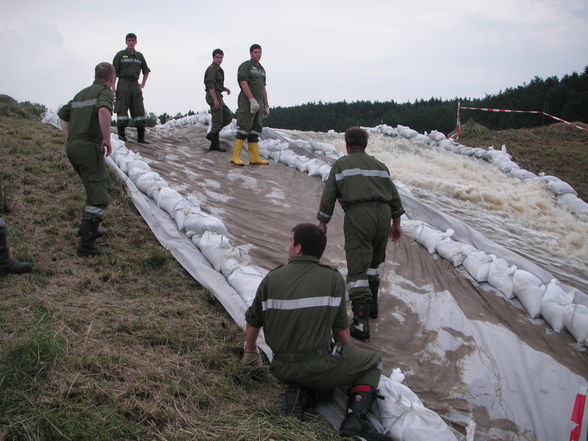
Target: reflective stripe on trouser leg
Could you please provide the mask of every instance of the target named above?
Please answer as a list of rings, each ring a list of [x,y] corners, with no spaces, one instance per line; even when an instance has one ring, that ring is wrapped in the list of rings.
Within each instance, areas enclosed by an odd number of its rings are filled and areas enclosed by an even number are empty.
[[[105,214],[105,210],[99,207],[87,205],[84,209],[82,219],[94,219],[96,218],[101,219],[103,218]]]

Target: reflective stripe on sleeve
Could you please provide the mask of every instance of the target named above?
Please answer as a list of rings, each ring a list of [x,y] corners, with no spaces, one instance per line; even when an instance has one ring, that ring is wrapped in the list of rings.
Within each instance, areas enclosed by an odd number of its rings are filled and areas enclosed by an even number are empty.
[[[93,106],[97,104],[97,99],[95,98],[93,99],[89,99],[89,100],[73,102],[71,106],[73,108],[81,108],[86,107]]]
[[[383,170],[365,170],[356,168],[354,169],[350,169],[344,170],[340,173],[335,175],[336,181],[340,181],[347,177],[353,176],[360,175],[368,177],[377,177],[390,179],[389,173]]]
[[[318,212],[319,216],[324,217],[322,218],[328,219],[330,220],[332,216],[325,213],[321,211]]]
[[[128,58],[126,59],[122,59],[121,62],[126,63],[142,63],[142,60],[135,58]]]
[[[321,296],[319,297],[314,297],[292,300],[269,299],[262,302],[262,309],[265,311],[269,309],[282,310],[292,310],[316,307],[339,307],[341,303],[341,297]]]

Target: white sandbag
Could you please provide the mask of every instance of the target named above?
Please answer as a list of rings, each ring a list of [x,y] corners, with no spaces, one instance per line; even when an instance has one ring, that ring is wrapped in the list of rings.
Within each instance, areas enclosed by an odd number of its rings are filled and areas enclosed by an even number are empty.
[[[520,168],[518,164],[514,163],[510,158],[499,158],[493,162],[495,166],[499,168],[502,172],[507,173],[511,173],[513,169],[517,169]]]
[[[319,142],[311,141],[309,142],[314,152],[319,153],[325,154],[336,152],[336,148],[333,145],[325,143]]]
[[[466,258],[472,253],[477,251],[476,248],[469,244],[458,242],[448,237],[437,243],[437,253],[442,257],[450,262],[455,266],[462,265]]]
[[[274,150],[269,152],[269,158],[270,158],[276,162],[280,162],[280,159],[283,152],[282,150]]]
[[[428,136],[433,140],[437,142],[447,139],[445,135],[439,131],[433,130]]]
[[[208,231],[206,231],[201,238],[198,245],[199,249],[211,265],[216,271],[220,271],[226,253],[232,246],[229,239],[224,235]]]
[[[429,145],[429,137],[425,135],[421,134],[417,134],[414,138],[414,140],[423,144]]]
[[[576,304],[571,304],[566,307],[565,317],[564,322],[567,329],[579,343],[585,346],[588,346],[588,307]]]
[[[576,190],[569,184],[556,177],[552,176],[543,176],[542,179],[547,181],[547,185],[550,191],[557,196],[565,194],[572,194],[577,196]]]
[[[514,274],[513,279],[513,291],[531,318],[535,318],[539,317],[541,310],[541,303],[546,287],[538,277],[524,270],[517,269]]]
[[[331,165],[327,164],[323,164],[322,166],[318,168],[317,173],[321,178],[323,182],[326,182],[330,173],[331,167],[332,169]]]
[[[575,213],[579,214],[588,215],[588,203],[571,193],[567,193],[557,197],[557,202],[562,203],[568,207]]]
[[[415,240],[417,240],[425,224],[421,221],[415,220],[402,220],[401,226],[403,235],[410,237]]]
[[[292,151],[290,150],[285,150],[287,151],[283,151],[280,157],[280,162],[281,162],[291,167],[295,167],[296,163],[300,161],[300,156],[299,156]]]
[[[174,209],[173,217],[176,223],[179,230],[185,233],[185,220],[189,215],[194,214],[200,213],[199,207],[194,207],[187,199],[183,199],[177,203]]]
[[[492,255],[492,261],[489,268],[488,275],[488,283],[502,293],[506,298],[510,299],[514,298],[513,285],[513,277],[517,267],[514,265],[510,266],[505,260]]]
[[[304,157],[300,157],[301,159],[297,162],[295,167],[300,171],[304,173],[307,173],[308,171],[308,165],[310,161],[308,158]]]
[[[227,231],[226,227],[222,220],[214,216],[208,215],[202,212],[192,212],[184,219],[184,227],[187,233],[190,232],[196,234],[203,234],[208,231],[217,233],[218,234],[226,235]]]
[[[325,162],[321,160],[315,158],[310,161],[309,162],[307,166],[308,168],[308,172],[309,176],[317,176],[319,168],[323,166]]]
[[[397,133],[398,135],[408,139],[418,136],[418,132],[408,127],[401,125],[397,125]]]
[[[558,284],[556,279],[552,279],[547,286],[541,302],[541,315],[550,325],[555,331],[560,332],[565,326],[565,315],[567,306],[573,303],[574,297],[574,292],[565,292]]]
[[[143,159],[142,160],[138,154],[137,157],[132,161],[128,163],[129,176],[132,180],[133,179],[130,172],[133,168],[137,168],[145,171],[149,171],[152,169],[151,168]]]
[[[475,281],[479,282],[486,282],[488,278],[489,268],[493,258],[482,251],[476,251],[469,254],[467,258],[464,260],[463,265],[466,270]]]
[[[378,411],[383,426],[387,434],[395,440],[416,441],[457,441],[456,437],[439,415],[424,406],[421,399],[397,379],[403,378],[403,374],[397,375],[400,369],[396,368],[390,377],[382,376],[379,385],[379,392],[385,400],[376,400]]]
[[[519,179],[524,180],[536,178],[537,176],[533,173],[529,171],[519,168],[514,168],[509,171],[508,174],[513,177]]]
[[[157,182],[163,181],[159,174],[157,172],[149,171],[150,172],[145,172],[139,175],[136,179],[135,184],[138,189],[144,194],[149,195],[149,191],[152,186]]]
[[[307,141],[298,139],[294,140],[291,140],[289,143],[295,147],[304,149],[308,152],[312,152],[312,148],[311,144]]]
[[[434,254],[437,249],[437,244],[444,239],[451,236],[455,232],[451,229],[448,229],[445,233],[432,228],[424,224],[417,239],[417,241],[427,249],[430,254]]]
[[[167,212],[171,216],[173,216],[176,204],[184,198],[180,193],[173,189],[168,187],[166,187],[161,189],[157,201],[158,206]]]
[[[165,188],[169,187],[168,186],[167,182],[163,180],[159,180],[154,183],[148,190],[150,198],[156,201],[158,200],[161,189]]]
[[[250,306],[255,296],[257,290],[264,276],[254,266],[245,266],[234,269],[228,279],[229,284],[234,288],[247,306]]]
[[[232,272],[238,268],[247,266],[251,264],[251,258],[246,251],[239,247],[231,247],[225,254],[225,258],[221,266],[221,271],[224,276],[228,279]]]

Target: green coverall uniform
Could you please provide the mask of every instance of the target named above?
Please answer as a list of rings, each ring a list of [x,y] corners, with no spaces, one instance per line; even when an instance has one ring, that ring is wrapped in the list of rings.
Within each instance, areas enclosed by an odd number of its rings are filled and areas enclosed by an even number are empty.
[[[98,113],[99,108],[106,107],[111,113],[113,108],[113,94],[111,89],[103,83],[95,81],[92,85],[82,90],[68,103],[59,110],[58,115],[60,119],[69,122],[67,146],[66,150],[69,161],[81,178],[86,192],[86,205],[84,212],[83,219],[102,219],[105,209],[109,203],[108,184],[108,177],[103,154],[100,149],[103,137],[99,122]]]
[[[266,84],[266,73],[262,65],[252,60],[244,61],[239,67],[238,72],[238,84],[245,80],[248,84],[252,94],[259,104],[260,108],[255,114],[251,114],[250,109],[250,102],[246,95],[241,91],[238,97],[237,124],[237,132],[236,137],[239,139],[248,139],[249,142],[257,142],[263,128],[264,106],[263,96]]]
[[[224,90],[224,71],[221,66],[213,62],[207,69],[205,73],[204,80],[206,95],[206,102],[209,104],[212,117],[212,122],[211,133],[218,133],[222,128],[231,123],[233,116],[231,111],[224,103],[222,93]],[[214,89],[216,92],[216,96],[220,106],[218,109],[213,108],[214,102],[213,98],[210,94],[209,89]]]
[[[336,199],[338,199],[345,213],[344,222],[345,249],[348,273],[347,282],[351,302],[371,302],[370,280],[379,282],[378,266],[385,260],[385,252],[392,218],[399,218],[404,212],[398,193],[385,164],[361,150],[356,150],[334,162],[323,192],[317,217],[320,222],[328,223],[332,216]]]
[[[118,52],[113,59],[113,65],[115,69],[118,80],[116,91],[116,100],[115,111],[117,115],[117,127],[128,127],[130,119],[127,112],[130,110],[130,114],[136,127],[145,127],[145,113],[142,90],[138,82],[141,71],[144,75],[150,72],[144,57],[139,51],[130,52],[128,48]]]
[[[274,355],[270,368],[276,377],[286,382],[298,383],[315,390],[327,390],[335,388],[361,384],[369,385],[376,389],[381,375],[381,362],[379,354],[347,345],[333,349],[332,342],[332,333],[345,329],[347,324],[344,281],[336,269],[323,265],[314,256],[297,256],[290,259],[288,263],[269,272],[261,283],[251,306],[246,313],[246,320],[249,325],[259,328],[263,327],[266,340]]]

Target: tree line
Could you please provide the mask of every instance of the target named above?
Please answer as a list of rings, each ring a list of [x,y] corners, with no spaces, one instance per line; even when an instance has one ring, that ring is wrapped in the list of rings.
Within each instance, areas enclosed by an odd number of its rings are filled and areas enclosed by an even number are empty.
[[[399,124],[407,126],[420,132],[435,130],[448,133],[455,129],[457,105],[459,99],[461,106],[472,107],[497,108],[517,110],[539,110],[572,122],[577,121],[588,123],[588,65],[582,73],[565,74],[561,79],[555,76],[544,79],[536,76],[528,83],[477,99],[467,98],[455,98],[451,100],[444,100],[436,98],[415,100],[414,102],[398,103],[391,101],[364,101],[324,103],[320,101],[289,107],[274,107],[265,123],[268,127],[318,131],[327,131],[331,129],[342,131],[356,125],[371,127],[381,124],[395,126]],[[541,115],[486,112],[474,110],[461,110],[462,124],[472,119],[491,129],[498,129],[532,127],[557,122],[552,119]]]

